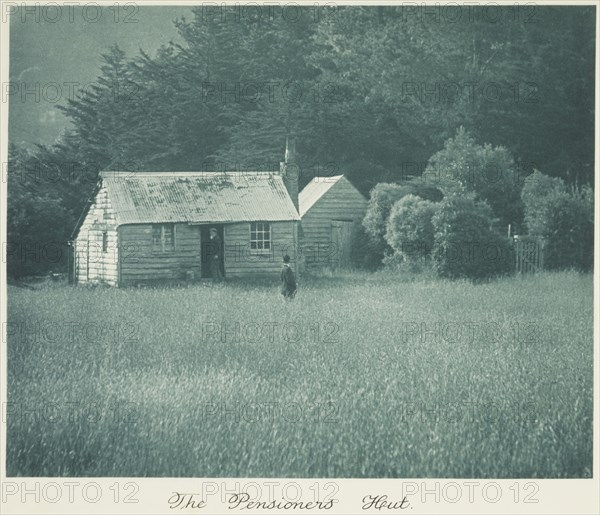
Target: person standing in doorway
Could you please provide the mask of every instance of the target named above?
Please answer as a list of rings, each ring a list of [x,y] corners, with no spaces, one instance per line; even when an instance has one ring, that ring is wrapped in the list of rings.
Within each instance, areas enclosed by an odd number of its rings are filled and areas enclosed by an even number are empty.
[[[219,281],[223,279],[223,274],[221,268],[221,260],[223,248],[222,247],[222,240],[218,235],[217,228],[211,228],[210,233],[209,254],[208,256],[211,276],[214,280]]]

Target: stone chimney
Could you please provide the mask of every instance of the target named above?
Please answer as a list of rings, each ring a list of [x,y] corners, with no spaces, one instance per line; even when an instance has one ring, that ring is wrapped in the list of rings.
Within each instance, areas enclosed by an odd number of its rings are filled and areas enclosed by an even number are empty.
[[[298,199],[299,189],[299,179],[300,169],[296,163],[295,148],[295,138],[291,136],[286,138],[285,160],[280,165],[280,172],[283,178],[283,181],[297,211],[299,211],[299,203]]]

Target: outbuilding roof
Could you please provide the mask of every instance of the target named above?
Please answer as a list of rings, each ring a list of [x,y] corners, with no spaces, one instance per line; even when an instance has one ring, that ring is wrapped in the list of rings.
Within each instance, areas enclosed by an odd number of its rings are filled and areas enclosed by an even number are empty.
[[[283,221],[300,219],[281,176],[268,172],[120,172],[103,171],[100,175],[107,190],[118,225],[141,223],[226,223],[248,221]]]
[[[338,176],[322,177],[316,177],[308,183],[300,193],[299,196],[299,206],[300,216],[302,217],[324,194],[344,176],[339,174]]]

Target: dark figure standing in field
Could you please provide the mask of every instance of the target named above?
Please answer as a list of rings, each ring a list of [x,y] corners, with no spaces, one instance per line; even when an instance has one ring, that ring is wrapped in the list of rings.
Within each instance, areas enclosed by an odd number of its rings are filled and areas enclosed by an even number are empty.
[[[284,265],[281,272],[280,277],[282,283],[282,287],[281,292],[285,300],[290,300],[294,298],[296,293],[297,287],[296,278],[294,273],[289,264],[291,258],[286,254],[283,259]]]
[[[223,275],[221,269],[222,241],[217,232],[217,228],[210,228],[210,234],[209,257],[208,255],[210,270],[212,278],[219,281],[223,279]]]

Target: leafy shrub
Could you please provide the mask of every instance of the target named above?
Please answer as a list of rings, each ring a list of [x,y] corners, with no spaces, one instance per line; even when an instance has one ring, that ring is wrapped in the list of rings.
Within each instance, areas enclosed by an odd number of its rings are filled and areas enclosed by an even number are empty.
[[[385,253],[392,251],[385,238],[389,215],[395,203],[407,195],[415,195],[428,200],[437,201],[444,197],[439,189],[418,178],[402,184],[386,183],[378,183],[371,191],[369,202],[363,223],[371,248],[371,252],[380,263]]]
[[[382,256],[373,245],[363,225],[359,222],[355,222],[352,227],[351,244],[351,256],[352,264],[356,269],[370,270],[374,270],[378,268],[382,261]]]
[[[432,218],[436,210],[436,204],[432,202],[413,195],[407,195],[395,203],[389,216],[385,238],[395,254],[407,261],[415,261],[429,256],[433,247],[434,233]]]
[[[380,252],[382,256],[386,245],[384,237],[386,229],[387,220],[392,207],[405,193],[401,185],[390,183],[379,183],[371,190],[370,197],[366,213],[362,224],[375,249]]]
[[[525,219],[529,234],[545,239],[544,262],[547,269],[576,268],[582,270],[591,270],[593,266],[594,220],[594,211],[593,190],[588,186],[569,190],[561,179],[549,177],[536,170],[525,182],[522,193],[522,197],[525,208]]]
[[[550,199],[553,197],[557,197],[566,192],[565,184],[561,178],[548,176],[535,169],[532,174],[525,179],[521,195],[524,206],[524,218],[529,234],[541,236],[548,233],[547,225],[549,217]]]
[[[444,195],[442,191],[438,186],[422,177],[416,177],[402,184],[406,195],[414,195],[423,199],[434,202],[438,202],[443,199]]]
[[[434,242],[432,256],[434,269],[441,277],[481,279],[504,274],[512,270],[513,256],[510,241],[491,228],[493,214],[489,205],[483,201],[477,201],[474,194],[453,194],[446,197],[440,204],[432,219],[434,231]]]
[[[500,227],[505,229],[509,223],[514,225],[521,223],[523,210],[520,195],[521,183],[513,157],[507,149],[501,146],[493,147],[489,144],[481,145],[477,144],[470,134],[461,127],[453,138],[446,141],[443,149],[432,156],[423,175],[425,179],[436,184],[447,194],[461,191],[474,192],[481,199],[488,203]]]

